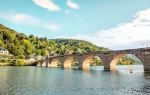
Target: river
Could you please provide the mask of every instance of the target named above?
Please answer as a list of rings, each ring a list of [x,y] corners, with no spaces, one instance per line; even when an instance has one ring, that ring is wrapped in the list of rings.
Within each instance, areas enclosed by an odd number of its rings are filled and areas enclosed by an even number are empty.
[[[118,70],[116,71],[111,72],[107,71],[103,71],[103,67],[102,66],[98,67],[91,67],[91,70],[85,70],[85,71],[73,69],[50,68],[42,67],[0,67],[0,95],[150,95],[150,73],[144,73],[142,65],[132,65],[134,66],[129,66],[133,69],[133,73],[129,73],[128,66],[118,66]]]

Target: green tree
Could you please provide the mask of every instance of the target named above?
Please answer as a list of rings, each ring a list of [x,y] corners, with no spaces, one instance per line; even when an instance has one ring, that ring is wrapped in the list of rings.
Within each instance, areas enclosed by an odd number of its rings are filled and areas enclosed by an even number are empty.
[[[4,46],[4,44],[2,40],[0,38],[0,46]]]
[[[44,56],[48,56],[49,54],[47,50],[43,49],[41,51],[41,55]]]
[[[12,49],[11,53],[15,55],[16,56],[24,55],[24,51],[22,47],[17,48],[19,47],[18,46],[14,46]]]
[[[49,54],[52,55],[64,55],[76,53],[85,53],[89,52],[106,51],[107,53],[108,49],[101,47],[96,46],[89,42],[81,40],[67,39],[54,39],[50,40],[45,37],[41,38],[36,37],[33,35],[28,36],[22,33],[19,33],[14,30],[8,28],[1,24],[0,25],[0,46],[2,46],[8,49],[11,54],[14,55],[14,58],[30,58],[30,55],[36,54],[37,55],[48,56]]]
[[[13,63],[13,65],[17,66],[21,66],[25,65],[25,63],[23,59],[19,59],[21,60],[15,60]]]

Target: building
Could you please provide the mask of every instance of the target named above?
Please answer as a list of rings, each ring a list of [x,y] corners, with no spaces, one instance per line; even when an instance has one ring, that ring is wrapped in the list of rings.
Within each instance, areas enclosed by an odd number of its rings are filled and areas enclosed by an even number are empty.
[[[8,49],[6,49],[2,47],[0,47],[0,55],[9,55],[9,53]]]

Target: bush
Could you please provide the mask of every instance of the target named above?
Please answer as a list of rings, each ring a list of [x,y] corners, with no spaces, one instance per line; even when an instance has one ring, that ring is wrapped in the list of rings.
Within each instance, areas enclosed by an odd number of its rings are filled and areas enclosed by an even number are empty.
[[[5,63],[7,63],[7,60],[2,59],[1,61],[0,59],[0,62]]]
[[[20,59],[19,60],[15,60],[13,63],[13,65],[17,66],[21,66],[25,65],[25,64],[24,60]]]
[[[25,59],[25,56],[23,55],[19,55],[20,60],[21,59]]]

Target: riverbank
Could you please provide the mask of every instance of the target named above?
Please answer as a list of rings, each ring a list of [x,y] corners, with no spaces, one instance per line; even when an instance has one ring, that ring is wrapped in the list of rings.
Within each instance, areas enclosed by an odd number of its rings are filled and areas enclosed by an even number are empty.
[[[32,66],[35,61],[38,61],[36,60],[30,60],[26,59],[28,60],[24,59],[18,59],[16,60],[0,60],[0,66]]]

